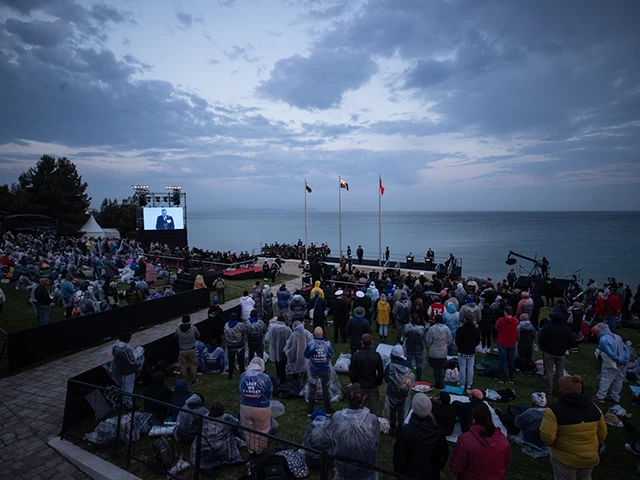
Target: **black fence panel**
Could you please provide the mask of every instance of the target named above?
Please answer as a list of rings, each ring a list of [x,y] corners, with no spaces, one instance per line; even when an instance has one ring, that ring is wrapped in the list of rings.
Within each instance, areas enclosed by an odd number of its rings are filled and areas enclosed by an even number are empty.
[[[173,318],[209,307],[209,291],[205,289],[193,290],[175,295],[86,316],[76,317],[67,320],[14,333],[9,336],[8,345],[8,361],[10,370],[14,370],[54,355],[81,348],[118,335],[124,331],[132,331],[145,326],[166,321]]]

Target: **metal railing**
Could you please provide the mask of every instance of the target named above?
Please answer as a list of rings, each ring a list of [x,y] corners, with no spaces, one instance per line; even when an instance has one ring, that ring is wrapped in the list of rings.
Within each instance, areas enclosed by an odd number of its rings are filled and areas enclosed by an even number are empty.
[[[231,268],[242,268],[248,266],[253,267],[257,261],[257,256],[252,256],[254,258],[234,263],[227,263],[215,262],[207,260],[201,260],[198,258],[189,258],[192,267],[196,264],[205,264],[214,267],[219,270],[225,270]],[[163,259],[167,264],[167,266],[184,268],[185,258],[160,255],[155,255],[151,253],[147,253],[143,256],[148,260],[153,261],[156,259]]]
[[[329,480],[335,461],[348,466],[354,475],[349,475],[352,480],[389,479],[410,480],[406,476],[372,465],[305,446],[272,434],[268,434],[234,423],[209,416],[133,393],[126,393],[115,387],[104,387],[71,379],[68,381],[63,423],[60,436],[85,448],[92,446],[91,451],[95,448],[114,454],[106,459],[127,470],[133,461],[169,478],[213,478],[227,480],[242,478],[258,478],[254,475],[277,454],[284,450],[301,452],[306,464],[311,457],[310,479]],[[153,444],[154,440],[146,434],[150,428],[162,426],[164,418],[175,411],[191,416],[189,422],[189,440],[187,444],[175,442],[172,433],[164,433],[175,454],[174,467],[181,457],[190,461],[186,470],[170,473],[171,467],[163,466],[157,461]],[[206,422],[223,426],[234,439],[243,437],[247,441],[265,446],[263,453],[253,456],[240,453],[240,445],[233,463],[224,464],[224,460],[233,459],[216,456],[219,452],[204,430]],[[242,441],[235,440],[236,444],[244,445]],[[126,406],[130,398],[130,407]],[[98,426],[110,426],[105,429]],[[214,463],[214,468],[207,468]]]

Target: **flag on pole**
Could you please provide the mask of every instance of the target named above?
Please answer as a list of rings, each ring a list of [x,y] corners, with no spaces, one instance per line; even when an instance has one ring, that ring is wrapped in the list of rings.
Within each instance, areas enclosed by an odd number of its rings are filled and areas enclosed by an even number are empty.
[[[312,190],[308,183],[307,183],[305,179],[305,186],[306,190],[308,193],[312,193]]]
[[[383,196],[385,192],[385,188],[382,183],[381,176],[379,178],[379,183],[380,195]]]
[[[340,179],[340,188],[343,188],[349,191],[349,186],[347,182],[342,179]]]

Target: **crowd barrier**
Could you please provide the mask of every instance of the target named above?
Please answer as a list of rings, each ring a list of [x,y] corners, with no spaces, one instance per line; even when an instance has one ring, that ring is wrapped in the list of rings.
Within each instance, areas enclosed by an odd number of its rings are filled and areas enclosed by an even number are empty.
[[[124,331],[133,331],[141,327],[163,322],[182,315],[200,310],[209,306],[209,291],[205,289],[195,290],[98,313],[93,315],[74,317],[70,319],[13,333],[8,338],[8,360],[9,370],[13,371],[54,355],[89,346],[105,339],[115,337]]]

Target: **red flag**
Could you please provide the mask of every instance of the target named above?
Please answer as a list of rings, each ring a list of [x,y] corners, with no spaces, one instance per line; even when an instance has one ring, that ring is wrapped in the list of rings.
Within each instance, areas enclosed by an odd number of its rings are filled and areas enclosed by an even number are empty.
[[[380,195],[383,196],[385,191],[385,189],[382,183],[381,177],[380,176],[379,181]]]

